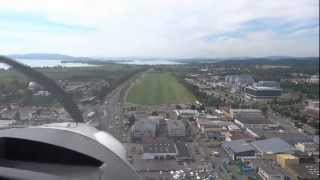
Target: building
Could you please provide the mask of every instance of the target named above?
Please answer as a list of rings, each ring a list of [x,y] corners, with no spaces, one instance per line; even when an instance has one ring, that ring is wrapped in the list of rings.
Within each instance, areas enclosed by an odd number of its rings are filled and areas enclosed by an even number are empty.
[[[219,131],[213,130],[208,130],[207,128],[206,133],[207,137],[210,139],[221,141],[224,141],[225,139],[225,137],[223,133]]]
[[[59,123],[27,128],[13,128],[0,131],[0,177],[5,179],[50,180],[58,179],[65,180],[69,179],[86,180],[99,180],[103,179],[122,180],[126,179],[137,180],[140,178],[127,161],[126,158],[126,150],[122,144],[108,133],[96,129],[84,123],[78,123],[71,122],[67,123]]]
[[[242,128],[258,129],[262,129],[278,127],[278,124],[276,124],[269,120],[264,116],[263,117],[262,113],[241,113],[237,114],[234,120],[234,122]]]
[[[295,145],[296,149],[297,149],[302,152],[312,155],[319,155],[319,146],[312,142],[309,142],[301,143],[300,142]]]
[[[191,160],[192,158],[191,152],[190,151],[186,144],[183,142],[177,142],[176,145],[178,155],[177,153],[176,158],[176,160],[179,161]]]
[[[278,127],[278,124],[276,124],[269,120],[263,115],[261,110],[257,109],[231,109],[230,111],[230,115],[234,120],[234,122],[242,128],[250,128],[254,129],[256,128],[261,129]]]
[[[296,165],[299,164],[299,158],[293,155],[289,154],[277,154],[276,157],[276,161],[280,166],[282,168],[286,168],[290,165],[294,165],[292,164]]]
[[[176,146],[173,141],[167,140],[156,140],[153,142],[148,142],[143,144],[143,154],[142,158],[145,159],[170,159],[175,158],[178,153],[177,150]]]
[[[53,102],[54,98],[51,94],[50,92],[46,91],[38,91],[32,94],[32,102],[37,105],[44,105],[49,104]]]
[[[307,81],[308,83],[315,84],[319,84],[319,75],[312,75]]]
[[[183,119],[187,119],[194,118],[194,119],[198,117],[199,116],[199,112],[197,110],[187,109],[182,109],[178,110],[175,110],[176,113],[178,117],[179,117]]]
[[[274,163],[276,162],[269,160],[262,160],[264,161],[259,161],[259,163],[256,163],[257,171],[258,176],[263,180],[285,180],[286,178],[285,174],[281,168]]]
[[[13,127],[11,126],[16,123],[16,120],[4,120],[0,119],[0,130],[9,128]]]
[[[249,143],[243,140],[237,140],[233,141],[225,141],[222,146],[225,151],[229,156],[232,160],[245,159],[250,159],[255,158],[255,148]]]
[[[249,133],[245,131],[228,131],[223,133],[226,141],[230,141],[239,140],[241,139],[247,141],[247,142],[254,141],[255,139],[255,137]]]
[[[202,133],[204,133],[208,130],[223,131],[227,131],[229,126],[234,124],[232,123],[234,122],[226,121],[213,121],[205,119],[200,119],[200,117],[197,121],[197,125],[199,129],[200,129]]]
[[[230,109],[230,116],[232,119],[236,119],[239,115],[243,114],[250,115],[258,115],[262,114],[262,111],[258,109]]]
[[[273,155],[282,153],[286,153],[293,154],[295,149],[293,147],[283,140],[279,138],[271,138],[269,139],[257,141],[251,143],[258,151],[261,155]]]
[[[315,119],[319,119],[319,114],[320,116],[319,109],[319,101],[308,101],[308,105],[305,107],[305,111],[312,117]]]
[[[304,163],[300,164],[296,164],[288,165],[289,166],[285,169],[293,180],[319,180],[319,175],[320,177],[319,170],[319,164],[315,163]]]
[[[248,75],[230,75],[225,77],[225,83],[229,84],[232,87],[233,91],[240,91],[242,90],[249,85],[251,85],[255,82],[252,76]]]
[[[270,81],[260,81],[257,83],[255,83],[251,86],[246,87],[245,90],[245,96],[247,99],[259,101],[260,100],[270,100],[276,97],[280,97],[282,93],[282,90],[278,82]]]
[[[148,119],[141,119],[135,122],[135,123],[132,128],[132,134],[134,138],[138,138],[139,139],[145,137],[143,136],[154,137],[156,136],[157,128],[159,124],[159,121],[156,119],[150,119],[146,118]]]
[[[296,150],[298,151],[295,151],[293,155],[299,159],[299,163],[301,164],[306,163],[315,163],[317,158],[319,158],[319,157],[307,154],[303,152]]]
[[[168,136],[171,137],[184,137],[186,134],[186,128],[184,122],[179,120],[167,120],[169,121],[165,121],[167,122]]]

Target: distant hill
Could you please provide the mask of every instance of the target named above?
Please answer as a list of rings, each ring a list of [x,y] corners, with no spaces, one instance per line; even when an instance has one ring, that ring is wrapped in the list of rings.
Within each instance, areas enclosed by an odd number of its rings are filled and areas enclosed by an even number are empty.
[[[308,65],[313,66],[318,66],[319,64],[319,57],[305,57],[301,58],[291,57],[266,57],[262,58],[252,58],[237,60],[224,60],[216,63],[216,64],[227,65],[269,65],[288,66],[299,66],[303,65],[304,66]]]
[[[58,54],[39,53],[32,53],[28,54],[12,54],[7,56],[15,59],[74,59],[76,58],[68,55]]]

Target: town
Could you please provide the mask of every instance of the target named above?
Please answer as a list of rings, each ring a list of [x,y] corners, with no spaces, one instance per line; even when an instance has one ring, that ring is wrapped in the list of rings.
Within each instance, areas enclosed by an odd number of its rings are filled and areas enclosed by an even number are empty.
[[[319,178],[319,109],[319,90],[315,93],[296,90],[289,85],[293,84],[297,86],[301,84],[312,87],[319,86],[319,74],[292,73],[287,66],[261,66],[243,67],[212,63],[214,64],[154,66],[126,66],[124,71],[121,67],[112,73],[123,73],[122,77],[115,77],[111,80],[105,78],[101,75],[93,76],[97,69],[89,73],[78,74],[79,78],[75,76],[65,77],[54,77],[57,83],[73,96],[83,114],[86,123],[110,133],[125,145],[127,152],[127,160],[139,174],[146,180],[219,179],[247,179],[280,180],[293,179],[314,180]],[[54,99],[50,92],[38,84],[32,81],[22,81],[13,80],[6,84],[20,88],[16,91],[10,91],[1,85],[0,129],[16,128],[62,122],[72,122],[71,117]],[[264,79],[256,74],[257,70],[269,72],[271,70],[283,68],[289,72],[278,79]],[[0,73],[7,73],[12,70],[4,70]],[[90,78],[85,78],[89,74]],[[115,66],[111,64],[106,66]]]

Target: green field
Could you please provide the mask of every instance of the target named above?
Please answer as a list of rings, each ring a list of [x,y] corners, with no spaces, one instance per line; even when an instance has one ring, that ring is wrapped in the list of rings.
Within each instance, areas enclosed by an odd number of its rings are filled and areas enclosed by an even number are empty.
[[[185,103],[190,103],[196,100],[194,96],[182,85],[181,85],[171,73],[166,72],[160,73],[153,72],[151,73],[146,73],[143,78],[138,81],[130,90],[127,97],[127,101],[130,103],[146,105],[172,104]]]

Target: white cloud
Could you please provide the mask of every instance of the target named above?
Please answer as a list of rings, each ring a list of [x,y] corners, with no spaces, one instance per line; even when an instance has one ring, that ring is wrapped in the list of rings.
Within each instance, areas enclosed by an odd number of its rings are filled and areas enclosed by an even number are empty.
[[[10,33],[0,30],[0,38],[3,36],[22,39],[24,43],[18,44],[0,45],[0,51],[7,53],[30,52],[40,52],[38,51],[65,53],[76,55],[99,56],[207,56],[258,56],[275,54],[280,55],[320,55],[317,49],[319,42],[310,40],[307,33],[302,33],[297,39],[290,39],[282,38],[272,32],[250,32],[245,39],[223,38],[216,43],[203,41],[203,37],[236,31],[244,23],[252,20],[267,19],[277,19],[284,22],[306,21],[312,19],[319,19],[319,1],[315,0],[226,0],[105,0],[0,0],[0,11],[9,12],[28,13],[44,17],[53,22],[71,25],[77,25],[97,29],[93,32],[68,34],[53,34],[49,32],[25,32],[20,29]]]

